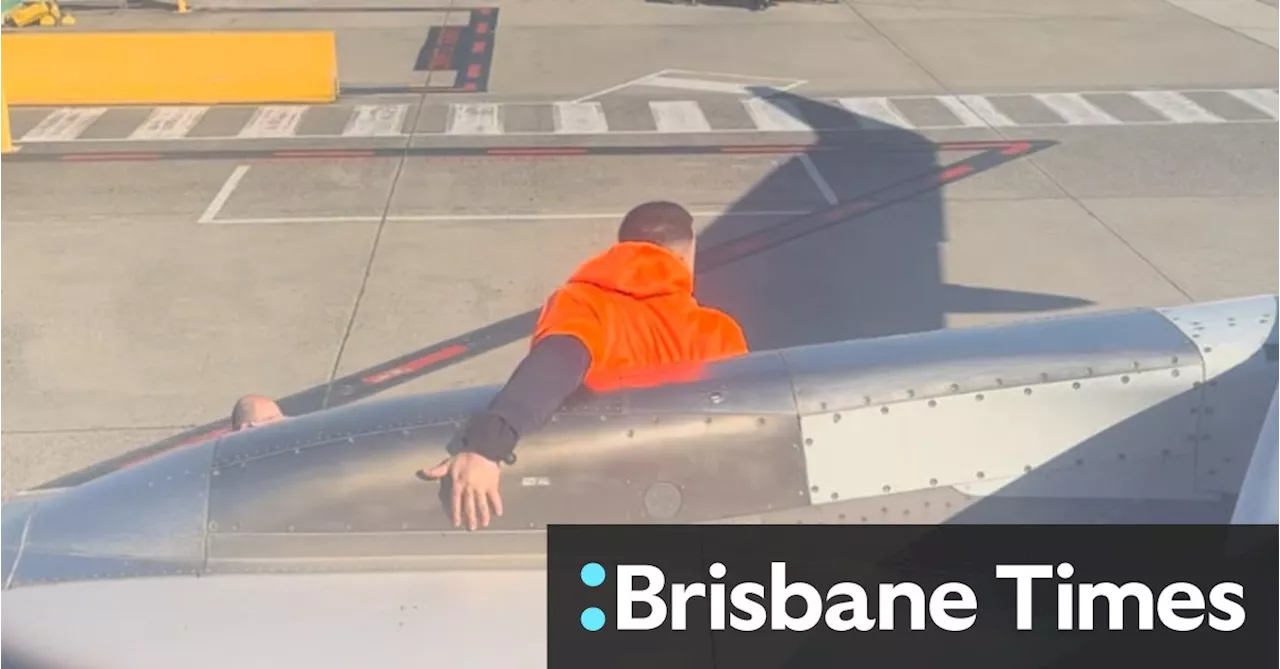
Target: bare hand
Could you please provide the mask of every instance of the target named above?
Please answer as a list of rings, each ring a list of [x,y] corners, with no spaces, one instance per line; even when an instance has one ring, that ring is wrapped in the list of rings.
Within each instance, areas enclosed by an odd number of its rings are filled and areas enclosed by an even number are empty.
[[[479,454],[464,452],[446,459],[435,467],[423,472],[428,480],[440,480],[449,477],[452,490],[452,519],[455,527],[460,527],[464,516],[469,530],[489,526],[491,506],[493,515],[499,516],[503,515],[499,486],[501,472],[499,464]]]

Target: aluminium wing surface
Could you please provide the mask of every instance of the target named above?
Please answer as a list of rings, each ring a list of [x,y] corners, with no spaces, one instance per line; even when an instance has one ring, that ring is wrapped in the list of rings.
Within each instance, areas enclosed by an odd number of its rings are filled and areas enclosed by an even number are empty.
[[[469,534],[449,526],[436,485],[419,480],[413,472],[440,459],[463,420],[487,403],[495,387],[357,403],[179,449],[74,487],[20,496],[3,507],[4,657],[7,666],[101,668],[418,666],[425,661],[483,667],[541,667],[545,661],[545,528],[549,523],[1228,522],[1276,390],[1277,298],[1262,296],[1200,305],[1097,313],[763,352],[697,369],[667,370],[641,388],[574,399],[541,432],[526,439],[502,482],[506,513],[489,529]],[[436,639],[468,639],[468,656]]]

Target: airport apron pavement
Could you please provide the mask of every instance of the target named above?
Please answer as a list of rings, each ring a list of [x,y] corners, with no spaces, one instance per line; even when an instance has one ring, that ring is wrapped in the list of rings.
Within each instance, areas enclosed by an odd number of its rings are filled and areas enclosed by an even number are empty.
[[[19,151],[3,156],[3,275],[11,290],[3,306],[3,495],[223,417],[246,392],[288,398],[304,412],[368,397],[502,382],[527,350],[531,314],[579,262],[611,242],[621,215],[645,200],[675,200],[694,212],[706,261],[697,278],[698,297],[737,316],[755,349],[973,325],[1078,311],[1183,303],[1277,291],[1277,64],[1274,5],[1231,17],[1164,0],[935,0],[927,2],[781,2],[767,10],[620,0],[413,3],[385,0],[357,11],[318,1],[269,12],[217,1],[185,16],[145,8],[79,13],[79,29],[324,29],[336,32],[342,96],[332,105],[11,108],[11,130]]]

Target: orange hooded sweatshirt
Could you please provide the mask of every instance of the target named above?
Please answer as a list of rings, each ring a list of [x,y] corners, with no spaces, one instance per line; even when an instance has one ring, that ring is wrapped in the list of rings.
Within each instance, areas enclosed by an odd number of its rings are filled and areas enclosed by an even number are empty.
[[[621,374],[662,365],[702,362],[748,353],[748,348],[741,327],[726,313],[698,304],[693,295],[693,275],[677,255],[658,245],[640,242],[621,242],[582,264],[564,286],[550,296],[535,327],[532,345],[551,335],[570,335],[580,340],[590,353],[591,363],[583,382],[594,391],[619,386]]]

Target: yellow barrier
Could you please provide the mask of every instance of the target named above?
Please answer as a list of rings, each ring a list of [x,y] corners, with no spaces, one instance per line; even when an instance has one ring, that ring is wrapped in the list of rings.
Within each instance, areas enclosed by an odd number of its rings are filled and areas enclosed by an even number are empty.
[[[5,95],[3,89],[0,89],[0,136],[0,153],[6,154],[12,152],[14,149],[12,142],[9,125],[9,117]]]
[[[333,32],[130,32],[37,34],[4,34],[0,39],[4,57],[0,67],[10,104],[17,105],[213,104],[291,102],[331,102],[338,96],[336,42]]]

